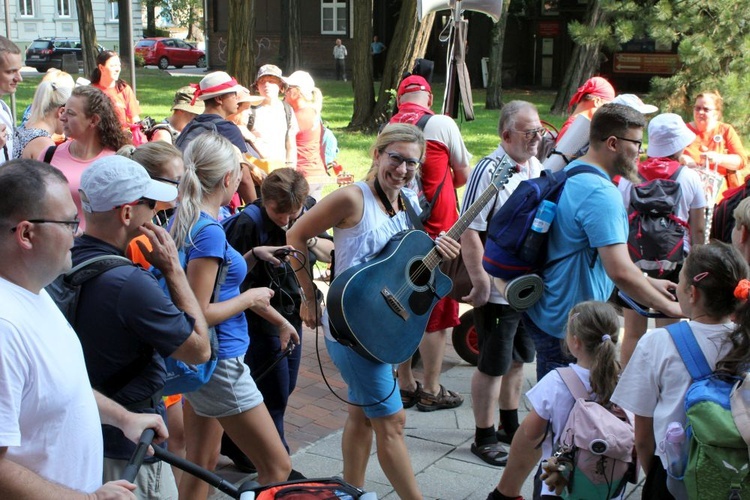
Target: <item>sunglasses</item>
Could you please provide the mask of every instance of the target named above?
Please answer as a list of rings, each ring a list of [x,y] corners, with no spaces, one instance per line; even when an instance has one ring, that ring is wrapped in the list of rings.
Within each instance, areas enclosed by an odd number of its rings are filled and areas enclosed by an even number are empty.
[[[150,199],[142,198],[134,202],[126,203],[116,206],[115,205],[114,209],[118,209],[124,206],[130,206],[147,205],[150,210],[154,210],[158,201]]]

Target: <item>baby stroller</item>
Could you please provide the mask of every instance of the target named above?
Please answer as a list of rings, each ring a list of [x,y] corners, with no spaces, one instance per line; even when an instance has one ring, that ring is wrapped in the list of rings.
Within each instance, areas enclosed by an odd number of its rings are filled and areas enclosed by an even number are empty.
[[[262,485],[253,480],[249,480],[238,487],[219,476],[159,447],[153,446],[154,456],[204,481],[232,498],[242,500],[269,500],[276,499],[297,500],[377,500],[377,495],[372,492],[365,492],[348,484],[336,477],[312,479],[305,479]],[[123,479],[133,482],[154,436],[154,429],[148,429],[142,434],[136,449],[123,474]]]

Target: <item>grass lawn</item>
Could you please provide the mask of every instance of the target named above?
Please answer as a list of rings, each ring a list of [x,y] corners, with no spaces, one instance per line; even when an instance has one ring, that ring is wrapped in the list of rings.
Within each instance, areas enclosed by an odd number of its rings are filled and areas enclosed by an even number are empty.
[[[332,80],[318,80],[317,83],[324,96],[323,117],[336,134],[340,150],[338,161],[357,179],[363,178],[371,163],[369,150],[374,141],[374,134],[349,133],[344,130],[351,118],[353,106],[351,84]],[[159,120],[169,115],[174,92],[182,86],[199,81],[200,75],[189,77],[177,77],[153,68],[138,68],[137,73],[137,94],[142,110],[142,116],[150,116]],[[499,110],[484,110],[485,93],[483,89],[475,89],[473,95],[476,120],[469,122],[457,122],[474,163],[483,156],[493,151],[498,144],[497,127]],[[505,92],[505,100],[520,99],[531,101],[539,108],[542,118],[560,127],[565,117],[552,116],[548,112],[556,94],[551,91],[510,91]],[[27,77],[16,92],[18,116],[32,100],[34,92],[42,74]],[[435,84],[433,90],[435,97],[434,110],[439,111],[443,98],[444,84]],[[333,184],[327,191],[335,189]]]

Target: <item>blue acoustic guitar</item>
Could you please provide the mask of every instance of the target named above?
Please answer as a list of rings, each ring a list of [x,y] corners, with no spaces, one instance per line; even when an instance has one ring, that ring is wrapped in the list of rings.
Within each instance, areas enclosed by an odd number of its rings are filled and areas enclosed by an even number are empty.
[[[338,342],[353,349],[359,354],[371,360],[391,364],[398,364],[410,358],[419,346],[431,312],[438,300],[447,295],[452,287],[452,282],[439,268],[441,258],[432,239],[424,231],[408,230],[396,234],[376,257],[367,262],[352,267],[337,275],[331,284],[327,298],[328,317],[332,335]],[[456,240],[517,170],[506,155],[496,163],[491,184],[464,213],[446,235]]]

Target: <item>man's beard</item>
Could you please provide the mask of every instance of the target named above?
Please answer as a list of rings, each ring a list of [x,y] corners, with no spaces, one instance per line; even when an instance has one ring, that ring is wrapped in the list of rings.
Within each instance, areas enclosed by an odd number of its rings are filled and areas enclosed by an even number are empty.
[[[630,181],[635,184],[639,183],[638,168],[637,170],[638,159],[627,159],[623,154],[618,154],[615,159],[613,164],[615,175],[618,175]]]

